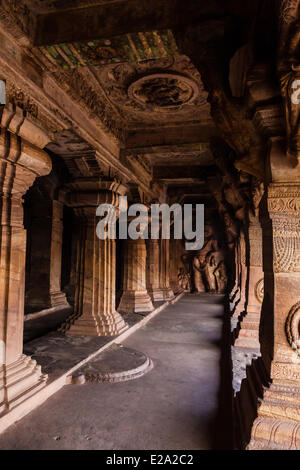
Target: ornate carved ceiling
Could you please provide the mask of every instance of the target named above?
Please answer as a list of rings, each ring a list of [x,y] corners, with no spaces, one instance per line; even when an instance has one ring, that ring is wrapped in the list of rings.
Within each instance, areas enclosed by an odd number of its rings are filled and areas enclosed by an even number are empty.
[[[254,117],[246,110],[243,100],[247,88],[244,76],[233,100],[227,88],[228,73],[227,66],[236,46],[233,39],[236,32],[241,45],[247,42],[247,23],[257,12],[258,0],[200,2],[196,0],[92,0],[2,0],[0,10],[0,17],[11,26],[14,21],[19,33],[10,28],[22,51],[18,60],[39,91],[58,103],[56,113],[72,108],[71,121],[82,112],[94,126],[92,140],[88,128],[83,137],[90,143],[94,138],[94,131],[103,130],[99,141],[113,140],[117,149],[115,157],[131,168],[151,187],[153,176],[165,181],[177,180],[181,175],[186,182],[194,177],[184,170],[187,166],[200,175],[199,168],[212,166],[213,159],[208,146],[210,138],[222,130],[224,137],[246,163],[241,162],[240,167],[245,169],[250,154],[255,153],[258,174],[262,163],[260,150],[264,144],[257,136],[256,127],[265,121],[265,108],[253,107]],[[66,141],[57,140],[56,151],[67,158],[77,149],[72,134],[65,133]],[[77,168],[85,175],[93,171],[92,150],[84,149],[88,158],[77,156]],[[27,107],[26,112],[37,114],[35,103],[23,95],[16,104]],[[269,127],[277,133],[277,121],[272,110]],[[72,122],[65,122],[63,128],[72,129]],[[191,31],[186,35],[185,25],[192,25]],[[110,158],[108,149],[105,162]],[[220,129],[216,132],[215,121]],[[277,105],[272,97],[272,106]],[[214,122],[211,116],[212,105]]]
[[[171,123],[189,122],[212,122],[209,114],[210,108],[206,100],[207,96],[199,74],[187,56],[177,55],[160,59],[135,63],[128,63],[94,68],[98,80],[101,87],[105,92],[108,100],[116,109],[127,128],[148,126],[152,124],[167,125]]]

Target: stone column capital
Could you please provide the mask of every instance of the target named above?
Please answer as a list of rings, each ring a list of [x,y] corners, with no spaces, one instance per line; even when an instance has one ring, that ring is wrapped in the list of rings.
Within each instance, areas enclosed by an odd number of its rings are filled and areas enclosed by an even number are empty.
[[[46,152],[31,144],[29,142],[2,128],[0,136],[0,162],[1,166],[5,163],[5,172],[3,166],[3,179],[1,179],[1,188],[3,193],[9,195],[7,194],[23,195],[33,183],[36,177],[47,175],[51,171],[52,165],[51,158]],[[9,163],[12,167],[11,171],[6,170]],[[12,168],[16,168],[15,172]]]
[[[128,188],[120,183],[113,180],[93,178],[83,178],[72,181],[65,186],[61,194],[64,197],[61,197],[66,205],[74,208],[77,212],[81,212],[87,215],[95,215],[95,209],[101,204],[112,204],[116,209],[119,205],[120,196],[124,196]]]
[[[17,135],[28,142],[29,142],[34,146],[41,149],[45,148],[50,141],[51,140],[48,134],[35,122],[26,115],[24,110],[17,106],[13,106],[12,103],[8,103],[3,109],[0,122],[0,126],[13,134]]]

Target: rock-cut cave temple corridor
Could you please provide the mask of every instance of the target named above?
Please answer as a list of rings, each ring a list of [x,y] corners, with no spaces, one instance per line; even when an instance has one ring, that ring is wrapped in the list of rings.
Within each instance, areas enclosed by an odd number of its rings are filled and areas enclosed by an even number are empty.
[[[88,0],[1,0],[0,11],[0,449],[142,450],[157,449],[300,450],[300,165],[300,0]],[[164,211],[159,211],[155,237],[150,210],[140,224],[120,207],[125,198],[129,206],[185,209],[189,204],[191,228],[197,228],[199,207],[204,208],[203,241],[197,247],[185,231],[177,237],[178,213],[170,209],[170,237],[164,237]],[[136,223],[138,237],[109,236],[115,230],[117,234]],[[99,222],[104,220],[97,208],[106,206],[106,237],[98,236]]]

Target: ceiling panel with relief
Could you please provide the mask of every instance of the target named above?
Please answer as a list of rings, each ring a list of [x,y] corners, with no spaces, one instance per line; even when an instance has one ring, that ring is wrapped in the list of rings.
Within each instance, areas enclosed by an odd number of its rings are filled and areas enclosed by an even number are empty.
[[[107,98],[126,122],[127,126],[140,127],[149,124],[176,124],[182,122],[210,122],[210,108],[207,102],[207,94],[204,89],[200,75],[188,57],[183,55],[176,55],[159,59],[132,63],[112,64],[105,66],[92,67],[102,89],[105,91]]]

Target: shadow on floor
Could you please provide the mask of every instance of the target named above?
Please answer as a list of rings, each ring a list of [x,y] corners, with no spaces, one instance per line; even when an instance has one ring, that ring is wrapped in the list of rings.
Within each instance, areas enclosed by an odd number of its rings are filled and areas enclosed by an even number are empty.
[[[229,309],[228,309],[226,297],[224,297],[224,309],[222,335],[219,345],[221,350],[220,369],[220,386],[218,394],[218,409],[213,427],[214,427],[213,450],[233,450],[233,401],[232,378],[231,344],[231,330]]]
[[[24,323],[24,335],[23,340],[24,344],[43,336],[53,331],[56,331],[66,319],[72,312],[72,307],[66,307],[57,311],[49,313],[45,315],[40,317],[27,320]]]

